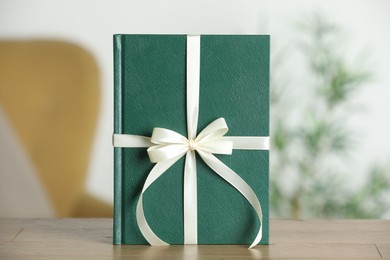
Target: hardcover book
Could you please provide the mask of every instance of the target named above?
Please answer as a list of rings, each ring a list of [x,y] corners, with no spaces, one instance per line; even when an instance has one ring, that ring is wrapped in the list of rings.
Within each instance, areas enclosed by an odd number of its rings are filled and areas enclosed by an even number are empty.
[[[183,136],[187,136],[186,99],[187,35],[130,35],[120,34],[114,36],[114,134],[125,134],[151,137],[155,127],[171,129]],[[201,35],[200,42],[199,111],[197,133],[201,132],[209,123],[218,118],[224,118],[229,129],[225,136],[269,136],[269,35]],[[196,152],[197,208],[197,244],[250,244],[255,238],[260,226],[259,219],[249,201],[231,185],[212,170]],[[114,147],[114,244],[149,244],[137,224],[137,203],[147,177],[155,164],[151,162],[146,147]],[[184,244],[183,200],[185,155],[175,163],[144,192],[143,199],[143,212],[151,229],[163,240],[171,244]],[[254,192],[261,206],[262,212],[262,238],[260,244],[269,244],[269,150],[239,150],[233,149],[232,154],[213,154],[221,161],[243,179]]]

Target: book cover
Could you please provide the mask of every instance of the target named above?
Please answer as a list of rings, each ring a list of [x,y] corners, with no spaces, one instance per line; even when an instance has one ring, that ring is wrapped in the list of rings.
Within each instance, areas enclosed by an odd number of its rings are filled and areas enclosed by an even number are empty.
[[[186,136],[186,35],[121,35],[114,35],[114,133],[151,136],[154,126],[168,128]],[[229,128],[227,136],[269,136],[269,35],[202,35],[200,51],[200,83],[198,132],[218,117],[224,117]],[[259,228],[259,222],[253,208],[239,192],[214,172],[197,155],[198,244],[251,244]],[[154,164],[150,162],[146,148],[116,148],[114,154],[114,244],[148,244],[137,226],[136,215],[136,206],[140,192],[147,176]],[[164,173],[145,193],[143,200],[144,212],[150,226],[158,236],[171,244],[183,244],[183,178],[184,156]],[[263,236],[260,244],[269,244],[269,152],[265,150],[234,150],[231,155],[215,155],[225,164],[236,172],[254,191],[261,204],[263,215]]]

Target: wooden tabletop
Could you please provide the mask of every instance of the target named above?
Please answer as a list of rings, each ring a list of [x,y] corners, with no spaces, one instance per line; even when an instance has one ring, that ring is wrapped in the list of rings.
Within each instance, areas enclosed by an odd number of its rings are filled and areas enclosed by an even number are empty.
[[[217,245],[153,247],[145,245],[139,246],[128,245],[124,246],[112,245],[112,219],[0,219],[0,259],[91,259],[95,260],[106,259],[120,259],[124,258],[139,259],[254,259],[365,259],[390,259],[390,220],[306,220],[302,221],[284,220],[271,220],[271,244],[267,246],[259,246],[249,251],[246,246],[238,245]]]

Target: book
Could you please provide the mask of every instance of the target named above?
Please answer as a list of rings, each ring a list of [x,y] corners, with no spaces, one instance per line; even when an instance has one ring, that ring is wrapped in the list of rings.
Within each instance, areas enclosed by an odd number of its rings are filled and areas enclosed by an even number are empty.
[[[114,134],[130,134],[150,137],[154,127],[161,127],[173,130],[187,137],[186,119],[186,35],[133,35],[119,34],[114,36]],[[222,117],[226,120],[229,130],[226,136],[269,136],[269,35],[202,35],[200,39],[200,79],[198,133],[213,120]],[[260,226],[258,218],[250,204],[237,190],[211,170],[197,155],[197,196],[198,244],[251,244]],[[136,205],[146,178],[154,164],[150,162],[146,148],[122,148],[114,147],[114,244],[148,244],[139,229],[136,219]],[[143,200],[145,216],[152,230],[161,238],[171,244],[183,244],[183,178],[184,156],[164,173],[145,193]],[[234,150],[231,155],[214,155],[239,175],[254,191],[261,204],[263,215],[262,225],[263,233],[261,244],[269,244],[269,152],[265,150]]]

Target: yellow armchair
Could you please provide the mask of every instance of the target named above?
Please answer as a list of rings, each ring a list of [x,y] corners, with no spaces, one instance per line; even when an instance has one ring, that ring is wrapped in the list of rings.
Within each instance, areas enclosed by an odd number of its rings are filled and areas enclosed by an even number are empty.
[[[100,89],[99,84],[99,71],[96,63],[92,55],[82,48],[73,44],[57,41],[37,40],[27,41],[0,41],[0,104],[3,108],[17,135],[31,159],[38,173],[39,178],[50,199],[57,217],[112,217],[112,206],[88,194],[85,183],[98,114]]]

